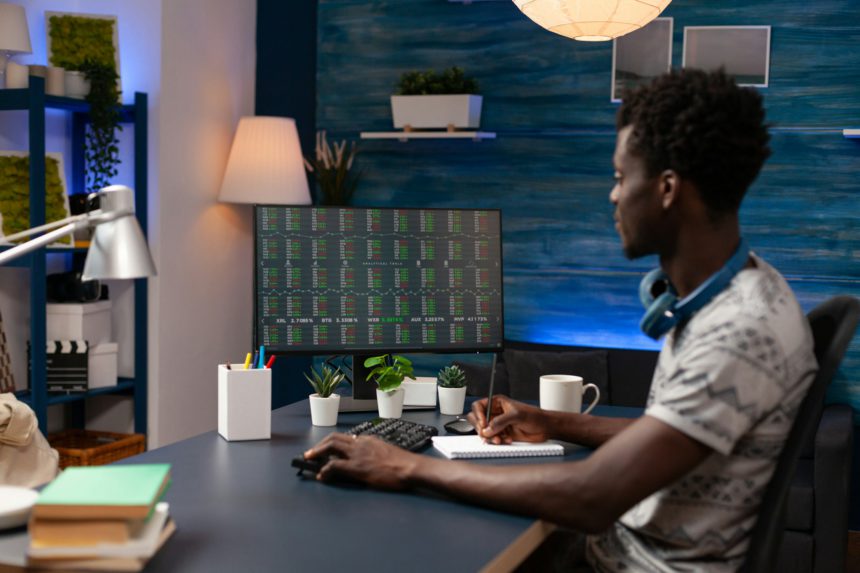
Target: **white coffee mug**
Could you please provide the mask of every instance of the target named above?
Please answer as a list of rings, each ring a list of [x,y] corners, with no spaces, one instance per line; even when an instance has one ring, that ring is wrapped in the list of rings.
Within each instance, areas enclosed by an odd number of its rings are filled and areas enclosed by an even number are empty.
[[[593,400],[583,414],[589,413],[599,401],[600,395],[598,387],[594,384],[583,384],[583,378],[579,376],[556,374],[551,375],[544,375],[540,377],[540,408],[547,410],[580,413],[583,395],[589,388],[594,390],[595,395]]]

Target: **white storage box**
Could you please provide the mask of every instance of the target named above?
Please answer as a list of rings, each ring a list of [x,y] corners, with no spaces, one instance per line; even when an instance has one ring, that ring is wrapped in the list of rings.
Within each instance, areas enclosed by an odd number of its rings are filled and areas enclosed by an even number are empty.
[[[404,404],[405,407],[428,407],[435,408],[437,393],[436,389],[437,381],[436,377],[416,377],[416,380],[406,379],[403,380],[402,385],[405,389]]]
[[[46,334],[47,340],[85,340],[91,346],[111,342],[112,337],[111,324],[111,300],[86,303],[51,303],[46,305],[47,315],[46,326],[47,330]]]
[[[103,343],[90,347],[88,361],[88,385],[89,389],[113,386],[117,385],[117,363],[118,343]]]
[[[232,364],[230,371],[223,364],[218,366],[218,433],[228,441],[269,439],[271,435],[271,369],[266,368],[245,370],[243,364]]]

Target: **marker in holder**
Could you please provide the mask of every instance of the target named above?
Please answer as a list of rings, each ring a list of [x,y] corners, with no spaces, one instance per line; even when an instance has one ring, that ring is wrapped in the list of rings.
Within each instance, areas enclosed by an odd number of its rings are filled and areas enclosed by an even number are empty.
[[[242,363],[233,364],[229,370],[223,363],[218,365],[218,433],[228,441],[254,440],[271,439],[271,369],[244,369]]]

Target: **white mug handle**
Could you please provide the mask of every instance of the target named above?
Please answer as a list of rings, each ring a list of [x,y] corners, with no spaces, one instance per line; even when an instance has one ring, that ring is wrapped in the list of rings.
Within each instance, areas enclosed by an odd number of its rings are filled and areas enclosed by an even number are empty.
[[[590,388],[594,390],[595,396],[592,402],[588,407],[582,414],[588,414],[597,404],[600,398],[600,392],[598,387],[592,383],[584,385],[582,393],[584,397],[585,392]]]

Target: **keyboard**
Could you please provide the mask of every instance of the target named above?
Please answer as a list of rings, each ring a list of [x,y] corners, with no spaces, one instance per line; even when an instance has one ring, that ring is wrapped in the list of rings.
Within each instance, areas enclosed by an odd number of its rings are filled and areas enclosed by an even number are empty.
[[[375,436],[388,443],[410,451],[418,451],[430,445],[432,437],[437,435],[439,431],[435,427],[406,420],[383,418],[378,417],[352,427],[345,433],[353,435],[364,435]],[[316,473],[325,465],[328,459],[305,460],[302,456],[292,459],[292,466],[297,468],[300,476],[304,470]]]

